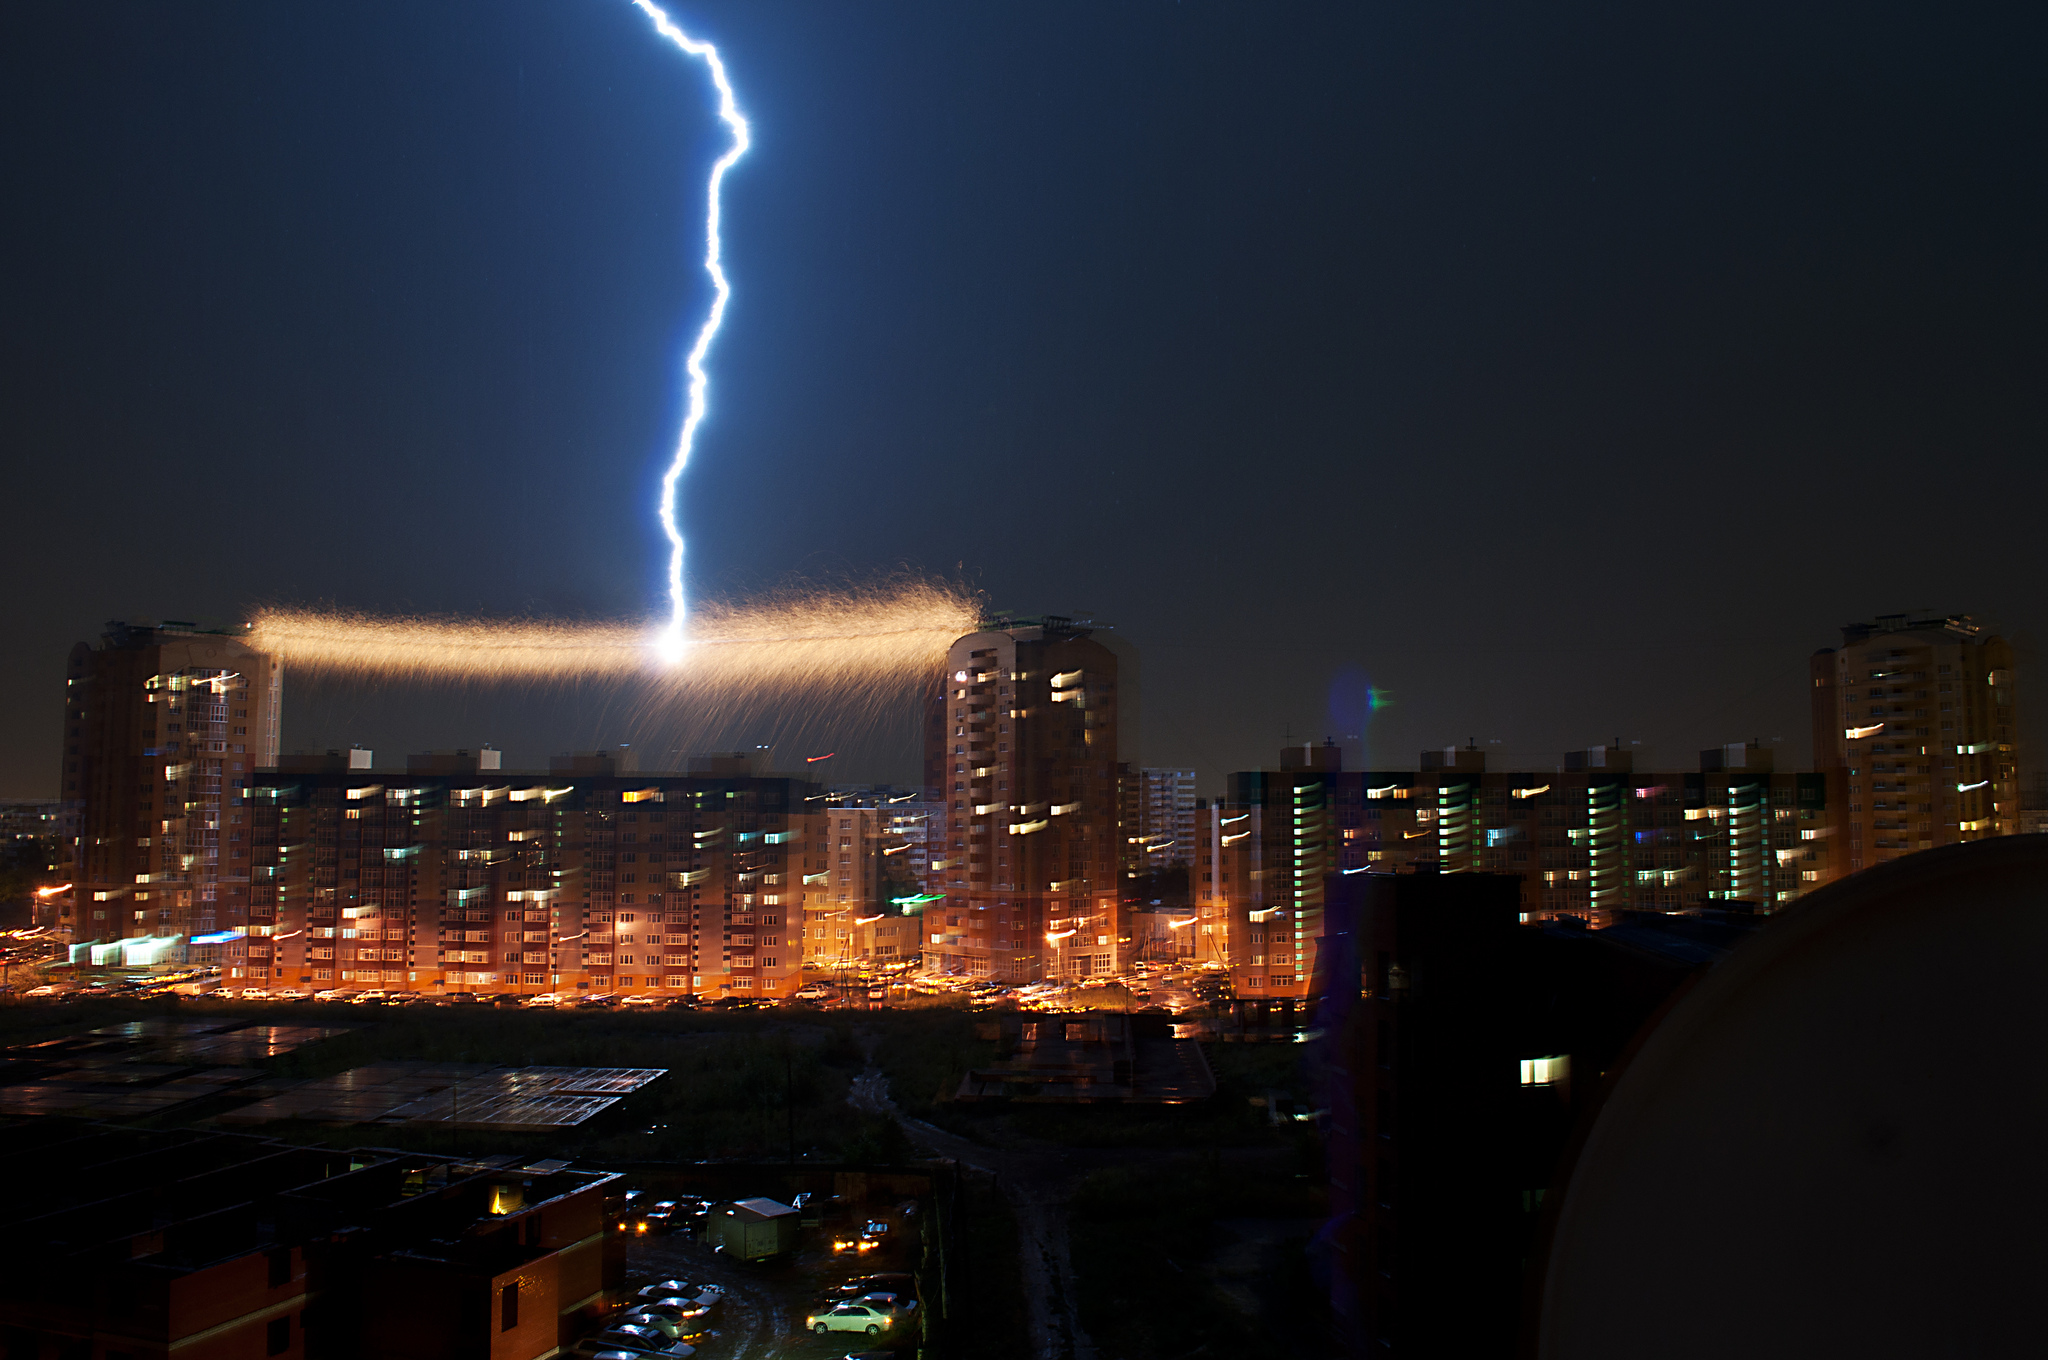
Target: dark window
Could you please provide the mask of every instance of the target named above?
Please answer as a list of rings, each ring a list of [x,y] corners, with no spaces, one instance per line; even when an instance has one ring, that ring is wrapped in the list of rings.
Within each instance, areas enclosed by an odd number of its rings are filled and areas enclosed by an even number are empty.
[[[290,1283],[291,1277],[291,1250],[287,1248],[274,1249],[268,1253],[268,1282],[271,1287],[276,1287]]]
[[[285,1353],[290,1348],[290,1318],[286,1316],[271,1320],[266,1325],[266,1356],[273,1356]]]
[[[501,1330],[512,1330],[518,1325],[518,1286],[516,1282],[502,1287],[500,1304],[501,1318]]]

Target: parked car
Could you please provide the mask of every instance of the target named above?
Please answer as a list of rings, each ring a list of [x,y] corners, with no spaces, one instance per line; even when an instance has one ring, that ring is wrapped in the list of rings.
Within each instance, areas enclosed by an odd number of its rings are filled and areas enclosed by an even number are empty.
[[[862,1332],[870,1336],[878,1336],[894,1327],[895,1319],[890,1313],[865,1303],[848,1302],[807,1318],[806,1324],[809,1329],[821,1335],[834,1331]]]
[[[917,1301],[894,1293],[885,1292],[863,1294],[852,1302],[880,1310],[900,1320],[918,1307]]]
[[[870,987],[867,993],[867,998],[871,1001],[886,1001],[888,997],[888,988],[884,985]]]
[[[330,988],[316,991],[313,999],[326,1002],[346,1001],[350,999],[350,993],[343,989]]]
[[[677,1299],[639,1305],[629,1310],[622,1321],[656,1329],[672,1340],[697,1335],[707,1330],[710,1308],[687,1300]]]
[[[909,1274],[893,1273],[883,1273],[860,1276],[842,1284],[832,1286],[824,1292],[831,1302],[854,1301],[869,1293],[886,1293],[906,1299],[915,1299],[914,1280]]]
[[[808,1001],[829,999],[833,994],[829,988],[818,984],[811,984],[798,989],[793,995],[794,999]]]
[[[304,989],[292,988],[285,988],[271,993],[272,999],[293,1002],[310,1000],[310,993]]]
[[[678,1279],[670,1279],[651,1284],[637,1291],[636,1298],[651,1301],[671,1301],[678,1298],[711,1306],[722,1300],[725,1290],[714,1284],[694,1285]]]
[[[588,1340],[593,1343],[593,1350],[608,1349],[686,1357],[694,1354],[694,1349],[685,1343],[673,1342],[656,1328],[632,1322],[618,1322]]]
[[[30,997],[52,997],[60,994],[62,989],[54,985],[44,984],[29,990],[26,995]]]
[[[621,1002],[621,1006],[637,1008],[648,1007],[659,1007],[663,1002],[663,998],[654,994],[642,993],[626,995]]]
[[[526,998],[522,1004],[529,1007],[554,1007],[559,1005],[562,999],[558,993],[543,993]]]
[[[373,988],[358,992],[348,998],[352,1004],[376,1004],[381,1003],[388,999],[388,993],[383,989],[377,989]]]
[[[254,1000],[267,999],[269,995],[268,989],[257,987],[243,987],[238,994],[239,998],[245,1000]]]
[[[633,1327],[629,1324],[582,1339],[570,1348],[569,1353],[586,1360],[639,1360],[650,1355],[668,1357],[672,1360],[686,1360],[695,1354],[695,1348],[684,1342],[668,1342],[651,1329]]]

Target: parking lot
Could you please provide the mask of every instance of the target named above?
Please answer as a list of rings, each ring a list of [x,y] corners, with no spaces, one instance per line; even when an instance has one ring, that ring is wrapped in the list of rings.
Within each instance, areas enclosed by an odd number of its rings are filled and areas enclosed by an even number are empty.
[[[856,1352],[911,1350],[918,1344],[923,1306],[875,1340],[857,1332],[834,1332],[820,1337],[805,1329],[806,1318],[827,1308],[824,1291],[868,1274],[916,1274],[922,1253],[919,1216],[898,1206],[867,1206],[864,1218],[856,1205],[842,1219],[804,1230],[798,1250],[789,1257],[761,1262],[740,1261],[713,1249],[686,1231],[632,1238],[628,1250],[626,1293],[631,1296],[644,1286],[667,1278],[720,1286],[726,1295],[711,1319],[711,1332],[693,1343],[701,1360],[832,1360]],[[834,1233],[844,1239],[870,1218],[890,1225],[882,1244],[870,1252],[833,1253]]]

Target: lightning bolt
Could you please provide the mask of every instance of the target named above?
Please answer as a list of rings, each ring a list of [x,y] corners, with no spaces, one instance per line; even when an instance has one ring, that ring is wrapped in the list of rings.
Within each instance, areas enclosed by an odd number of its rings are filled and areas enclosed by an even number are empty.
[[[658,516],[671,548],[667,574],[672,616],[657,638],[657,651],[670,662],[682,656],[687,608],[683,582],[684,541],[675,512],[680,478],[687,465],[698,429],[707,412],[708,376],[703,363],[722,322],[732,292],[721,262],[721,186],[726,173],[750,148],[750,127],[739,109],[722,61],[714,45],[691,37],[653,0],[630,0],[652,22],[655,30],[687,55],[704,61],[719,95],[718,117],[732,133],[732,146],[712,165],[707,190],[705,267],[714,287],[714,300],[684,364],[689,378],[687,409],[669,467],[662,480]]]

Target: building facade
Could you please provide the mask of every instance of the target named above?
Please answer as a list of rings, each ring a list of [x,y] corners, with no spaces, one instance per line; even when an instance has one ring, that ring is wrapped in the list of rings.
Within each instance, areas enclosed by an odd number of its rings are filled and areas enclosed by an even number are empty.
[[[1067,619],[1005,622],[959,639],[949,651],[943,689],[934,694],[926,761],[933,799],[945,808],[945,850],[932,849],[931,891],[945,896],[926,911],[924,950],[929,971],[1023,981],[1108,975],[1120,969],[1124,947],[1119,898],[1122,851],[1119,788],[1119,655]]]
[[[804,962],[814,967],[834,969],[884,967],[912,964],[920,959],[922,896],[910,856],[924,840],[924,821],[889,804],[885,794],[860,805],[851,797],[827,797],[818,816],[826,839],[829,865],[807,879],[807,904],[804,915]],[[905,833],[905,827],[918,837],[914,843]]]
[[[147,963],[175,957],[191,935],[210,933],[247,906],[250,878],[244,788],[258,768],[276,764],[281,706],[282,663],[242,640],[242,629],[209,632],[188,624],[135,625],[114,622],[96,646],[80,642],[68,657],[60,790],[77,818],[72,853],[74,947],[99,943],[104,954],[117,947],[125,960]]]
[[[1196,780],[1194,769],[1121,766],[1125,874],[1136,876],[1194,863]]]
[[[1841,647],[1817,652],[1810,663],[1815,766],[1828,778],[1830,795],[1840,808],[1847,872],[1923,849],[2022,830],[2016,664],[2012,646],[1965,615],[1925,618],[1891,615],[1844,627]]]
[[[1568,915],[1601,925],[1630,910],[1673,912],[1740,905],[1760,914],[1780,910],[1843,872],[1823,774],[1776,772],[1769,751],[1739,744],[1704,751],[1697,771],[1634,772],[1629,752],[1599,747],[1568,753],[1553,771],[1491,772],[1481,751],[1462,747],[1422,753],[1418,771],[1344,772],[1337,747],[1328,744],[1283,751],[1280,769],[1233,774],[1226,797],[1199,807],[1194,891],[1196,960],[1228,969],[1239,996],[1306,996],[1316,964],[1323,873],[1476,872],[1509,876],[1519,883],[1521,914],[1529,922]]]
[[[800,985],[805,914],[837,896],[827,815],[805,800],[817,786],[793,777],[747,773],[560,773],[351,769],[339,758],[294,760],[251,781],[251,896],[246,913],[196,942],[218,950],[227,978],[275,988],[378,988],[434,992],[784,996]]]

